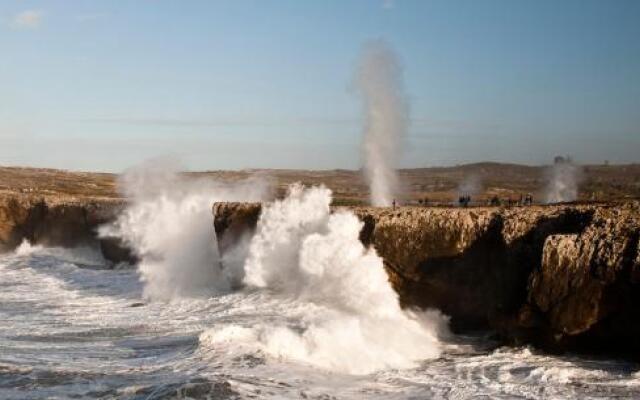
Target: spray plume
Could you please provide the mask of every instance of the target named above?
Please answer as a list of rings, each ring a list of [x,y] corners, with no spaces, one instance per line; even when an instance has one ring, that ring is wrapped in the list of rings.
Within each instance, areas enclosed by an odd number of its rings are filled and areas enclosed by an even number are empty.
[[[265,289],[284,300],[283,304],[293,303],[300,315],[288,324],[271,324],[267,322],[250,326],[235,326],[215,327],[201,335],[201,341],[216,347],[222,342],[234,341],[234,348],[244,352],[243,347],[298,361],[337,372],[364,374],[387,368],[412,368],[421,360],[439,356],[441,349],[439,337],[447,332],[447,319],[436,311],[414,312],[401,309],[397,294],[390,285],[382,260],[373,249],[366,249],[358,239],[363,223],[352,213],[345,211],[330,214],[331,191],[323,187],[305,189],[298,185],[291,187],[287,197],[264,208],[254,236],[250,244],[245,265],[245,284],[250,287]]]
[[[145,284],[144,296],[151,299],[170,300],[176,298],[211,294],[229,289],[229,281],[225,275],[234,272],[221,270],[211,215],[211,204],[216,201],[260,201],[267,190],[266,185],[254,179],[229,185],[204,178],[188,178],[178,172],[182,169],[179,164],[169,159],[155,159],[125,172],[119,182],[120,186],[130,203],[114,223],[100,228],[99,234],[104,237],[119,237],[132,249],[140,259],[138,267],[142,280]]]
[[[257,290],[278,300],[286,313],[295,316],[290,324],[272,321],[268,318],[249,327],[234,323],[211,327],[200,335],[200,343],[218,348],[221,342],[232,342],[234,351],[254,350],[331,370],[357,374],[366,374],[380,369],[413,367],[421,360],[439,356],[441,349],[439,337],[447,333],[447,319],[436,311],[416,312],[401,309],[397,295],[390,284],[381,259],[373,249],[365,249],[358,237],[363,225],[354,214],[346,211],[330,214],[331,191],[323,187],[305,189],[299,185],[292,186],[287,197],[264,207],[254,235],[243,244],[233,260],[220,260],[217,250],[215,232],[212,226],[211,205],[213,201],[261,200],[266,189],[254,181],[230,185],[201,179],[189,179],[177,173],[178,167],[170,167],[164,162],[154,162],[127,172],[120,180],[131,202],[115,223],[102,228],[101,235],[120,237],[133,248],[141,260],[138,266],[146,297],[152,300],[167,300],[227,293],[237,287],[234,281],[241,279],[248,294]]]
[[[473,173],[466,176],[459,184],[457,188],[457,192],[458,196],[462,196],[466,195],[471,196],[475,196],[481,193],[483,189],[483,183],[482,178],[479,174]]]
[[[555,203],[575,201],[578,196],[578,190],[579,184],[582,178],[582,171],[579,166],[574,163],[571,157],[563,157],[559,156],[554,158],[554,165],[551,167],[549,181],[546,191],[546,203]]]
[[[395,169],[398,161],[402,139],[405,135],[408,123],[408,107],[403,88],[401,67],[393,50],[383,42],[378,41],[367,44],[361,56],[357,74],[357,86],[363,100],[364,115],[365,123],[362,147],[364,155],[364,172],[370,188],[372,206],[390,206],[397,192],[398,188],[398,179]]]

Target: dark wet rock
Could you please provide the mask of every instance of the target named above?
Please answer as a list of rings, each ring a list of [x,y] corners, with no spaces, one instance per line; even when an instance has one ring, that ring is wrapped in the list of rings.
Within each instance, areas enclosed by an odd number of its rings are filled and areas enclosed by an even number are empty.
[[[261,211],[261,203],[214,203],[213,207],[214,225],[217,238],[217,243],[220,253],[223,254],[241,239],[242,235],[253,234]]]
[[[225,381],[223,382],[211,382],[204,379],[198,379],[190,382],[178,389],[177,393],[180,398],[207,399],[230,399],[239,398],[239,394],[232,389],[230,383]]]
[[[246,355],[239,356],[233,359],[234,362],[247,368],[254,368],[258,366],[266,364],[266,362],[264,358],[255,355],[249,354],[244,354]]]
[[[373,246],[383,259],[392,284],[405,307],[437,308],[450,316],[453,329],[458,332],[479,329],[493,329],[505,340],[514,344],[533,343],[555,350],[573,349],[590,351],[609,350],[624,347],[640,354],[640,278],[640,211],[637,203],[610,205],[566,205],[539,207],[421,208],[407,207],[395,209],[362,207],[349,208],[365,223],[359,237],[364,244]],[[261,204],[218,203],[214,208],[216,233],[226,247],[244,231],[253,232]],[[226,237],[228,227],[233,227],[232,233]]]
[[[138,258],[130,247],[127,246],[120,238],[110,237],[103,238],[99,238],[99,244],[103,257],[115,264],[125,263],[128,264],[133,265],[138,262]]]
[[[187,382],[181,383],[169,383],[158,386],[147,386],[137,389],[134,394],[133,399],[139,400],[162,399],[207,399],[216,400],[239,399],[240,397],[238,393],[232,389],[230,383],[225,381],[219,382],[210,381],[204,378],[196,378]]]

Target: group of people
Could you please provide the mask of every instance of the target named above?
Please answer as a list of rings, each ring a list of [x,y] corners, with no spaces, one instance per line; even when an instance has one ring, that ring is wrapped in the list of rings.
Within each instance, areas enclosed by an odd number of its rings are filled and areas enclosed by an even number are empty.
[[[487,205],[492,206],[499,206],[503,205],[512,206],[529,206],[533,205],[533,194],[527,194],[525,195],[521,195],[519,200],[511,199],[513,198],[502,199],[495,195],[491,197],[487,200]],[[468,207],[471,201],[471,196],[467,195],[461,195],[458,199],[459,206],[464,207]]]
[[[521,194],[518,200],[510,197],[502,199],[496,195],[494,195],[486,200],[486,205],[491,206],[531,206],[535,202],[532,194],[529,193],[525,195]],[[458,198],[458,206],[467,208],[471,203],[473,198],[469,195],[460,195]],[[418,205],[425,206],[429,205],[429,198],[418,199]],[[395,209],[398,205],[396,199],[393,199],[392,204],[392,208]],[[484,204],[476,199],[476,203],[479,205]],[[432,203],[437,205],[439,203]]]
[[[460,206],[464,207],[468,207],[468,206],[471,201],[471,196],[469,195],[463,195],[459,197],[458,202]]]
[[[533,204],[533,196],[532,194],[528,194],[523,198],[522,194],[521,196],[520,194],[520,202],[519,200],[520,205],[529,205],[529,206]]]

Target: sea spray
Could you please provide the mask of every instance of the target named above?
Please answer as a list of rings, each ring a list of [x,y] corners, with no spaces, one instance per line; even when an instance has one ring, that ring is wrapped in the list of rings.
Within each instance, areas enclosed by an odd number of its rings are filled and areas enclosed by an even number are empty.
[[[222,294],[234,289],[234,280],[243,279],[243,295],[264,297],[264,301],[276,301],[287,319],[264,315],[247,326],[239,321],[212,326],[199,336],[204,348],[224,348],[239,355],[256,352],[337,372],[364,374],[388,368],[411,368],[422,360],[439,356],[441,349],[439,337],[447,331],[447,319],[436,311],[422,312],[401,310],[397,295],[390,285],[382,260],[373,249],[366,249],[358,239],[362,224],[350,211],[330,213],[331,192],[323,187],[305,189],[299,185],[291,186],[287,198],[264,206],[255,232],[230,263],[221,262],[217,253],[210,206],[215,201],[259,201],[264,189],[257,190],[255,182],[227,185],[200,179],[188,179],[163,164],[155,163],[129,171],[120,179],[131,202],[114,224],[102,228],[102,235],[121,237],[140,257],[139,271],[144,282],[144,294],[147,298],[165,300],[202,295]]]
[[[474,196],[478,195],[482,192],[483,188],[483,180],[481,175],[474,173],[465,176],[463,180],[459,184],[456,191],[458,196]]]
[[[580,167],[574,163],[571,157],[565,157],[559,156],[554,158],[554,163],[549,172],[548,184],[546,190],[546,203],[556,203],[574,201],[578,198],[578,192],[579,184],[582,178],[582,171]]]
[[[236,352],[257,350],[279,358],[289,359],[338,372],[364,374],[387,368],[406,368],[415,366],[420,360],[436,357],[440,354],[439,336],[446,332],[446,318],[436,312],[413,312],[400,309],[397,293],[391,287],[381,259],[373,249],[366,249],[358,239],[362,224],[355,215],[346,211],[330,213],[331,192],[323,187],[305,189],[297,185],[290,188],[287,198],[265,207],[258,222],[256,233],[250,244],[245,267],[245,283],[251,288],[259,288],[281,298],[284,305],[304,310],[288,325],[263,323],[250,326],[236,325],[212,328],[201,335],[201,342],[215,346],[228,342]]]
[[[364,119],[365,121],[362,145],[364,160],[364,172],[370,188],[371,203],[375,206],[390,206],[398,192],[398,178],[395,170],[397,165],[403,139],[406,133],[408,122],[408,106],[403,89],[402,76],[402,71],[396,55],[388,45],[381,41],[376,41],[368,44],[363,51],[357,72],[356,84],[363,100]]]
[[[326,227],[330,212],[328,197],[330,200],[330,191],[324,187],[305,190],[301,185],[297,184],[290,187],[287,197],[282,201],[277,201],[263,209],[262,213],[257,225],[257,230],[250,244],[248,257],[245,264],[245,283],[257,287],[267,287],[281,291],[289,292],[300,288],[299,282],[305,271],[300,270],[300,254],[303,240],[311,234],[320,231]]]
[[[204,178],[189,178],[179,173],[181,167],[167,159],[156,159],[129,170],[120,178],[119,184],[130,203],[113,224],[101,227],[100,235],[120,238],[133,249],[140,260],[138,267],[141,277],[145,284],[144,294],[146,298],[168,300],[178,297],[206,295],[229,289],[229,282],[221,270],[212,221],[211,208],[213,201],[256,201],[262,199],[267,189],[261,181],[252,180],[233,184],[227,184]]]

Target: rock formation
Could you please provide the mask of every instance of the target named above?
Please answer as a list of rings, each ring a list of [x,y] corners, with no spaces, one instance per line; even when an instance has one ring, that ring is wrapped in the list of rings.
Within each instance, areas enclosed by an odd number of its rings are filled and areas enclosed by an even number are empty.
[[[547,333],[547,339],[562,347],[591,347],[595,350],[615,350],[640,354],[640,261],[638,257],[640,232],[640,210],[637,204],[628,204],[621,207],[595,209],[591,224],[577,234],[549,236],[545,242],[541,264],[531,273],[528,290],[528,304],[542,316]]]
[[[261,203],[215,203],[213,207],[214,221],[214,225],[217,236],[217,243],[220,254],[224,254],[229,249],[240,240],[243,235],[248,234],[253,234],[255,228],[261,211]]]
[[[98,226],[111,221],[124,206],[124,202],[120,200],[108,199],[85,199],[37,197],[18,194],[1,194],[0,199],[0,252],[10,251],[17,247],[23,240],[27,240],[31,243],[49,246],[71,247],[78,246],[91,246],[101,248],[104,258],[115,263],[122,262],[133,262],[134,258],[129,250],[115,238],[98,238],[97,233]]]
[[[374,247],[384,261],[390,280],[404,307],[437,308],[450,316],[454,332],[489,328],[509,343],[532,343],[550,350],[574,350],[613,352],[638,358],[640,351],[640,207],[638,203],[606,205],[569,205],[502,208],[492,207],[467,208],[405,207],[396,209],[361,207],[350,208],[364,223],[359,237],[365,245]],[[0,251],[11,251],[25,239],[34,244],[68,247],[86,245],[101,249],[105,258],[114,262],[135,262],[135,256],[116,238],[97,238],[96,228],[114,219],[124,205],[123,200],[99,198],[92,199],[52,198],[15,194],[0,194]],[[216,203],[213,208],[215,228],[219,249],[222,255],[245,235],[253,234],[262,206],[258,203]]]
[[[618,350],[631,344],[637,355],[640,330],[640,255],[638,247],[640,228],[640,206],[630,203],[621,205],[567,205],[540,207],[490,208],[425,208],[407,207],[396,209],[359,207],[350,209],[365,223],[359,238],[364,244],[373,246],[384,260],[390,279],[405,307],[436,307],[451,316],[453,330],[493,329],[505,340],[514,343],[533,343],[552,350],[570,349],[592,351]],[[214,207],[214,222],[221,252],[244,230],[253,230],[261,209],[261,204],[218,203]]]

